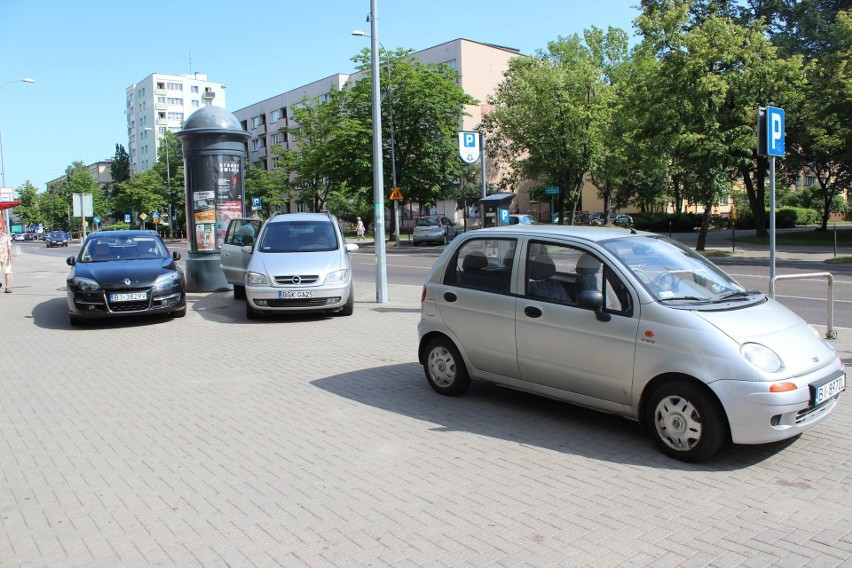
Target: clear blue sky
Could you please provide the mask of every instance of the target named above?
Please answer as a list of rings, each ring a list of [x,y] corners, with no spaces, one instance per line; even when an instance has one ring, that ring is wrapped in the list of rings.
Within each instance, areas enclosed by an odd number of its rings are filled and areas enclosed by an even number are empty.
[[[16,188],[28,180],[42,192],[47,182],[64,174],[65,167],[78,160],[87,164],[113,157],[116,143],[128,146],[125,114],[125,88],[153,73],[206,73],[209,79],[227,85],[227,110],[232,111],[332,74],[352,72],[351,58],[363,47],[369,47],[369,39],[350,36],[353,29],[368,31],[369,0],[280,1],[266,0],[219,1],[151,0],[144,2],[121,2],[101,0],[0,0],[0,84],[26,77],[36,79],[36,84],[12,83],[0,89],[0,122],[7,186]],[[516,48],[531,55],[558,37],[579,34],[589,27],[618,27],[633,35],[632,22],[639,13],[633,0],[378,0],[378,36],[386,49],[407,48],[418,50],[459,38]]]

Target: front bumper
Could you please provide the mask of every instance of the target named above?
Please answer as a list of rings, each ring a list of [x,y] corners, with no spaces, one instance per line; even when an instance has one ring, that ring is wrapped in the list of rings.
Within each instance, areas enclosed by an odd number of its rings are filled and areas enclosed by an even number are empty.
[[[186,304],[185,294],[179,290],[173,290],[166,292],[154,294],[149,291],[147,299],[133,302],[108,302],[109,292],[102,291],[94,293],[77,293],[69,291],[67,296],[68,314],[76,317],[92,319],[135,316],[152,314],[166,314],[183,309]]]
[[[783,392],[769,392],[770,386],[775,383],[728,380],[717,381],[709,385],[721,402],[727,414],[733,443],[741,444],[758,444],[774,442],[797,436],[815,426],[827,418],[837,405],[839,394],[814,407],[810,385],[817,384],[831,378],[845,376],[844,370],[837,365],[800,377],[778,381],[796,384],[796,389]]]
[[[302,287],[291,287],[285,288],[261,286],[246,286],[246,300],[256,311],[267,312],[287,312],[336,310],[344,307],[348,301],[352,291],[351,283],[340,286]]]

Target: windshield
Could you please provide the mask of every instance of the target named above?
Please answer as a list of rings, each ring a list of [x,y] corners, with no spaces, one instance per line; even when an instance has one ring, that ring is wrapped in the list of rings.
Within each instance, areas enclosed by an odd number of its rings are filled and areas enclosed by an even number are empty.
[[[162,242],[155,236],[133,236],[129,237],[103,236],[101,237],[92,237],[87,240],[81,252],[80,258],[81,262],[101,262],[165,258],[169,256]]]
[[[614,239],[601,244],[610,252],[620,259],[626,268],[632,272],[658,302],[720,301],[747,294],[747,290],[708,260],[683,244],[660,236],[637,236],[635,237]]]
[[[264,227],[257,250],[263,253],[283,253],[325,251],[337,250],[338,246],[336,233],[332,224],[327,221],[290,221],[286,222],[268,222]]]

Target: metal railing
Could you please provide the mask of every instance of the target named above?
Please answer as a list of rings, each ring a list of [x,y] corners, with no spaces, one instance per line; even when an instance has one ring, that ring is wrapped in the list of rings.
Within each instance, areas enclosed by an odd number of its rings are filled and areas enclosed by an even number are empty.
[[[794,274],[784,275],[777,275],[770,281],[769,296],[774,299],[775,297],[775,281],[782,280],[825,278],[828,280],[828,291],[826,339],[837,339],[837,332],[834,328],[833,324],[834,320],[834,310],[833,306],[834,298],[834,288],[833,275],[828,272],[819,272],[817,273]]]

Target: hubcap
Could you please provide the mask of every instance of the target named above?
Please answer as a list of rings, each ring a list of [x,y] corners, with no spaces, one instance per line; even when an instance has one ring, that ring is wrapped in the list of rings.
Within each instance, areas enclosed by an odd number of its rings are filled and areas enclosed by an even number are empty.
[[[445,347],[437,347],[430,352],[429,359],[429,369],[431,377],[436,384],[441,387],[447,387],[451,386],[455,379],[456,371],[456,365],[451,353]]]
[[[669,396],[660,401],[655,410],[655,425],[660,439],[668,446],[677,451],[688,451],[694,449],[700,441],[702,433],[701,417],[696,407],[683,397]]]

